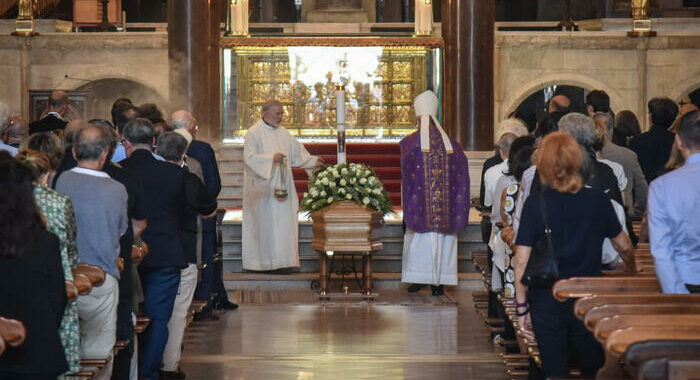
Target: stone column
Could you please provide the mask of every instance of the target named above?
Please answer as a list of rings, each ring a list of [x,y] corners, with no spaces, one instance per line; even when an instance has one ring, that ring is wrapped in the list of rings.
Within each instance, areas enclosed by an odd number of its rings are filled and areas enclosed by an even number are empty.
[[[494,30],[495,2],[479,0],[442,0],[442,31],[446,46],[445,57],[444,123],[450,135],[457,139],[465,150],[491,150],[493,143],[494,97],[493,69],[494,61]]]
[[[169,110],[185,109],[192,113],[199,123],[198,139],[207,140],[218,140],[221,134],[219,121],[220,102],[214,94],[213,86],[218,87],[218,69],[219,65],[218,52],[218,24],[220,7],[217,0],[169,0],[168,4],[169,74],[170,81],[169,92]]]

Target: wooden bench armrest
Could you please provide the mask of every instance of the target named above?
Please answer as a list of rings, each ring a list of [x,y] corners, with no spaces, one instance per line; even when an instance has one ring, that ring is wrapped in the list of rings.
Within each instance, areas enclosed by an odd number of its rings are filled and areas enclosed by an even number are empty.
[[[661,292],[659,281],[653,277],[625,276],[623,277],[574,277],[567,279],[557,281],[552,290],[554,297],[561,302],[565,301],[572,298],[580,298],[596,294],[602,294],[624,292],[631,292],[635,293],[646,292]]]
[[[80,263],[73,271],[74,275],[77,274],[82,274],[86,276],[90,281],[94,287],[102,285],[104,283],[106,275],[104,269],[97,266],[83,263]]]
[[[631,327],[612,332],[606,341],[605,345],[605,349],[615,357],[620,358],[631,344],[639,342],[661,340],[695,341],[700,339],[700,329],[689,329],[686,327],[678,327],[666,326],[664,327]]]
[[[93,287],[92,283],[89,278],[85,275],[81,273],[74,273],[74,280],[73,282],[76,287],[78,291],[79,295],[86,295],[90,293]]]
[[[109,361],[109,358],[92,358],[90,359],[81,359],[81,363],[80,361],[82,367],[94,367],[101,368],[105,366],[106,366]]]
[[[22,344],[26,338],[26,329],[23,323],[20,321],[12,319],[7,319],[0,317],[0,335],[6,344],[12,347],[16,347]]]
[[[71,303],[75,301],[79,295],[79,292],[74,282],[72,281],[65,281],[66,293],[67,299],[69,303]]]

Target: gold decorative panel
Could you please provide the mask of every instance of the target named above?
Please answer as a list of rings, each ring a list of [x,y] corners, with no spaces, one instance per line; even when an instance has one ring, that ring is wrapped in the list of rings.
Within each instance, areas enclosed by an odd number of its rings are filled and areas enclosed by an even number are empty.
[[[334,136],[337,120],[335,87],[337,83],[345,83],[345,123],[348,137],[379,137],[402,136],[414,130],[415,120],[412,102],[416,95],[428,88],[439,92],[441,73],[439,40],[431,40],[423,46],[416,46],[417,38],[390,38],[391,46],[383,46],[374,38],[366,38],[367,46],[362,46],[354,39],[337,40],[338,46],[315,46],[323,37],[313,38],[290,38],[291,42],[310,41],[309,45],[295,43],[290,46],[267,46],[269,40],[262,38],[231,40],[223,38],[223,45],[224,135],[226,139],[243,136],[248,128],[260,119],[262,106],[269,98],[282,102],[284,111],[283,124],[291,133],[301,136]],[[288,40],[280,39],[281,44]],[[252,46],[246,45],[249,39]]]

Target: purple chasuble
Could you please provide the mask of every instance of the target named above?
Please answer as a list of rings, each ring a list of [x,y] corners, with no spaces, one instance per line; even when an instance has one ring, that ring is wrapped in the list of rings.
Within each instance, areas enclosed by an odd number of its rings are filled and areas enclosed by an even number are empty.
[[[454,139],[450,139],[453,147],[453,153],[447,154],[441,135],[431,121],[430,130],[430,152],[422,152],[420,145],[420,133],[417,131],[406,137],[399,144],[401,154],[403,217],[408,228],[416,232],[435,232],[447,234],[458,234],[467,226],[469,214],[469,195],[470,183],[468,171],[468,161],[460,145]]]

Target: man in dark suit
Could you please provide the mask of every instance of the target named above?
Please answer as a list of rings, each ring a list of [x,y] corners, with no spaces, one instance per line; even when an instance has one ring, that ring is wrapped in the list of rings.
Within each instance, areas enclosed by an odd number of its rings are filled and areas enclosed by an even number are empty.
[[[202,262],[205,266],[202,271],[202,277],[194,297],[199,300],[204,300],[208,302],[207,306],[198,319],[212,318],[211,309],[226,310],[236,309],[237,305],[229,301],[223,282],[223,270],[221,262],[213,263],[216,246],[216,218],[203,219],[202,256]],[[216,198],[221,190],[221,181],[214,151],[210,144],[196,139],[198,127],[196,119],[187,111],[181,110],[172,113],[171,123],[176,130],[181,129],[186,129],[193,138],[186,155],[195,159],[201,164],[203,172],[205,185],[209,192],[210,197]],[[211,293],[217,294],[215,298],[211,300]]]
[[[68,96],[64,91],[56,90],[51,93],[48,102],[48,113],[43,119],[30,123],[29,128],[29,133],[31,134],[39,132],[48,132],[65,129],[67,122],[63,119],[68,110],[69,100]]]
[[[164,354],[161,369],[161,379],[172,379],[185,378],[179,364],[182,344],[188,311],[193,298],[197,282],[197,275],[198,215],[209,215],[216,212],[217,204],[215,198],[210,197],[206,188],[198,176],[188,171],[185,165],[186,152],[188,145],[186,138],[175,132],[165,132],[158,139],[158,154],[170,163],[185,169],[185,180],[186,196],[191,200],[196,200],[198,208],[184,210],[184,214],[181,220],[180,236],[187,265],[181,272],[181,281],[172,316],[168,326],[170,333]]]
[[[136,179],[116,164],[110,161],[119,140],[115,130],[110,126],[99,122],[95,122],[110,132],[111,140],[110,152],[102,170],[108,174],[113,179],[121,183],[126,189],[128,197],[127,206],[127,214],[130,221],[127,231],[120,239],[120,256],[124,261],[124,267],[119,282],[119,301],[117,309],[117,340],[129,340],[129,345],[115,356],[113,370],[112,379],[129,379],[131,362],[134,351],[134,331],[132,317],[133,276],[131,255],[134,239],[140,237],[146,226],[147,220],[147,207],[142,186]]]
[[[141,378],[158,379],[163,354],[168,338],[168,322],[171,316],[180,281],[180,270],[185,267],[185,258],[178,231],[181,223],[182,213],[187,207],[183,169],[169,163],[156,160],[151,151],[155,137],[151,122],[146,119],[137,118],[127,123],[122,133],[127,158],[120,162],[125,172],[141,183],[147,207],[147,226],[142,235],[143,240],[149,245],[149,253],[140,265],[139,270],[145,297],[145,312],[152,320],[143,338],[139,342],[139,373]]]
[[[657,177],[663,174],[665,164],[669,159],[676,135],[668,130],[671,125],[677,117],[679,111],[678,106],[674,101],[665,97],[660,98],[653,98],[647,103],[651,124],[651,128],[646,132],[630,140],[629,146],[637,155],[644,174],[649,185]]]

